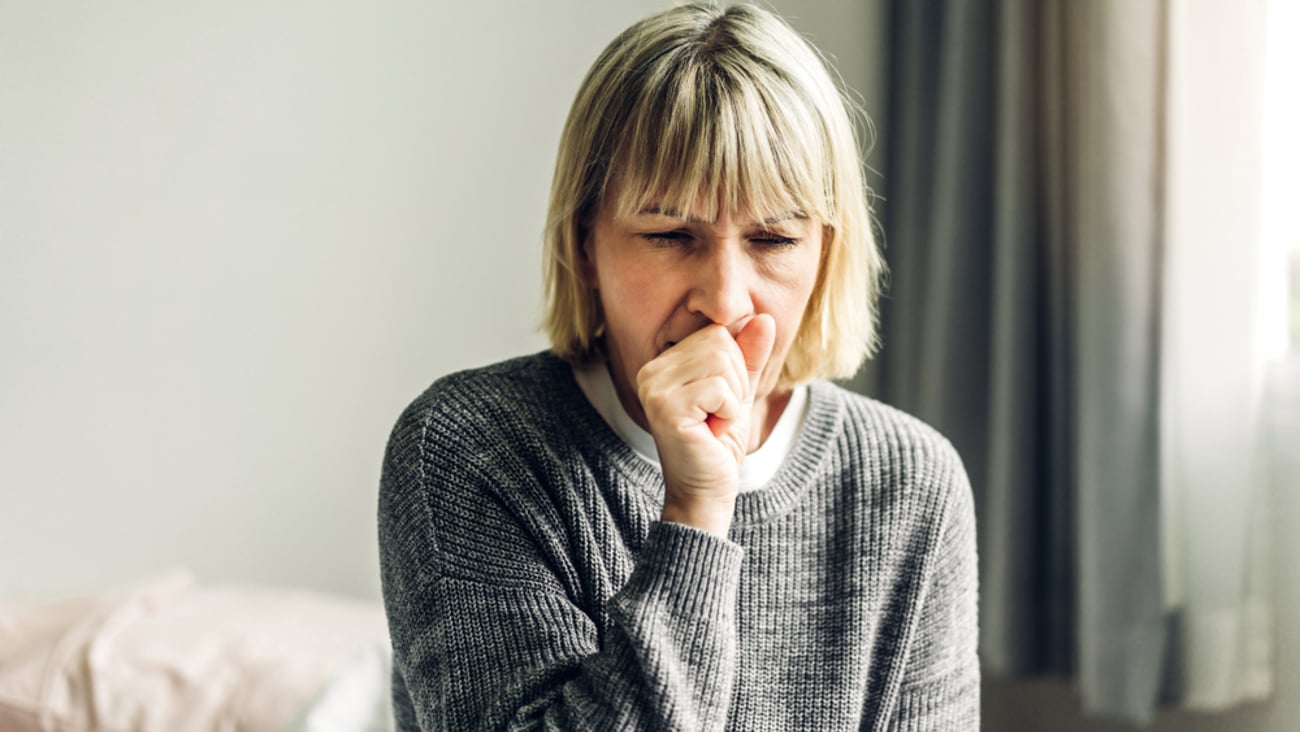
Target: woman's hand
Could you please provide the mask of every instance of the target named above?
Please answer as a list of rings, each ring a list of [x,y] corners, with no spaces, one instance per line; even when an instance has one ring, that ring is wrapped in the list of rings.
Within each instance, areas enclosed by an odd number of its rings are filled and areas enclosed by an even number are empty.
[[[731,524],[738,487],[738,467],[749,450],[754,400],[775,340],[775,320],[768,314],[755,315],[734,338],[723,325],[711,324],[691,334],[645,365],[638,374],[638,396],[657,447],[666,483],[662,519],[691,525],[725,537]]]

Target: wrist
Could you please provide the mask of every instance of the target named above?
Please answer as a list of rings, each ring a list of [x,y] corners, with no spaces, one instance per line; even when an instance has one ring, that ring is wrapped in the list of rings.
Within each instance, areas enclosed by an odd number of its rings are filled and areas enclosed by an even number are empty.
[[[723,538],[727,538],[734,514],[735,496],[668,500],[666,500],[661,515],[661,520],[691,526],[714,534]]]

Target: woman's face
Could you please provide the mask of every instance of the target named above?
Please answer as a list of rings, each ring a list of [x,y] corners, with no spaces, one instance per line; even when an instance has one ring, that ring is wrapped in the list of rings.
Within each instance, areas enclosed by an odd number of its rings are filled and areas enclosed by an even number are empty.
[[[768,313],[776,323],[775,343],[756,390],[756,402],[772,395],[817,279],[823,243],[823,225],[796,212],[765,222],[741,212],[723,212],[716,221],[703,221],[691,215],[649,207],[626,218],[616,218],[602,206],[584,242],[583,275],[587,285],[598,290],[605,318],[605,344],[616,387],[631,416],[644,426],[645,420],[637,397],[637,375],[641,367],[693,332],[713,322],[727,327],[734,337],[755,314]]]

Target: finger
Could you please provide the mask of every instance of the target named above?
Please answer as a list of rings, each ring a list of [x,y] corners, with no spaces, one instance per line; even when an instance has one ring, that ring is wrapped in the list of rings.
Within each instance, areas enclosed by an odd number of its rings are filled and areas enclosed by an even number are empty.
[[[692,406],[691,415],[683,418],[681,426],[687,429],[702,422],[715,437],[719,437],[730,429],[732,424],[741,419],[748,413],[744,405],[724,376],[715,376],[710,378],[694,382],[681,388],[681,397]]]
[[[663,388],[688,384],[695,381],[716,376],[725,378],[737,397],[743,400],[748,390],[749,381],[742,352],[732,336],[721,325],[710,325],[687,336],[646,365],[638,375],[638,387]]]
[[[743,401],[747,396],[749,382],[743,353],[731,333],[723,326],[710,327],[711,333],[708,356],[712,363],[712,373],[724,376],[737,398]]]
[[[746,395],[748,399],[753,399],[763,371],[771,355],[776,335],[774,317],[765,313],[761,313],[754,316],[738,334],[735,339],[742,353],[748,375],[749,389]]]

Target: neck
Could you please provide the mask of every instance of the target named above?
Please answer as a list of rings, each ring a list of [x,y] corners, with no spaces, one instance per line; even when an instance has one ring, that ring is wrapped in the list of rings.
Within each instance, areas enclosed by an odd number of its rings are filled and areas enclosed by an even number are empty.
[[[774,390],[762,400],[756,400],[751,418],[751,433],[749,449],[750,454],[757,451],[766,441],[774,429],[790,400],[792,393],[790,388]]]

